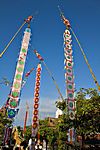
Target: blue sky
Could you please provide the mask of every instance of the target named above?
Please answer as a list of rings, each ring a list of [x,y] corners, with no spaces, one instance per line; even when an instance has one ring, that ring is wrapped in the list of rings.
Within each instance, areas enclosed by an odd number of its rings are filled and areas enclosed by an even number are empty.
[[[64,68],[64,61],[63,38],[63,34],[65,27],[60,18],[59,13],[57,6],[59,5],[64,13],[65,17],[69,19],[72,28],[76,34],[82,46],[90,64],[97,79],[100,84],[100,77],[99,79],[100,71],[100,60],[99,62],[100,54],[100,48],[99,50],[100,42],[100,0],[39,0],[19,0],[15,1],[11,0],[7,1],[8,0],[1,0],[0,5],[0,53],[21,25],[26,17],[33,14],[38,11],[38,15],[34,18],[36,19],[31,22],[31,28],[32,32],[30,44],[25,67],[25,72],[29,71],[32,68],[37,66],[38,61],[33,53],[33,49],[36,48],[42,56],[57,82],[63,96],[66,97],[66,88],[64,76],[65,71]],[[48,74],[44,66],[42,65],[41,83],[40,96],[40,118],[50,116],[54,116],[56,108],[54,104],[57,99],[58,99],[59,95],[51,78]],[[23,37],[23,33],[27,25],[25,25],[16,38],[10,46],[7,51],[0,60],[0,80],[2,80],[2,77],[7,77],[9,81],[13,81],[16,65],[21,45],[22,37]],[[96,88],[95,84],[90,73],[75,39],[72,37],[73,42],[72,43],[73,47],[74,68],[75,82],[75,86],[77,90],[82,87],[87,88]],[[28,121],[29,124],[32,117],[32,108],[34,91],[35,77],[35,71],[34,71],[29,77],[25,86],[22,91],[21,98],[20,107],[19,105],[20,110],[18,115],[15,120],[15,124],[19,124],[23,125],[23,120],[25,113],[25,104],[27,100],[30,106],[30,118]],[[4,85],[0,85],[0,107],[6,102],[8,94],[9,94],[10,88]]]

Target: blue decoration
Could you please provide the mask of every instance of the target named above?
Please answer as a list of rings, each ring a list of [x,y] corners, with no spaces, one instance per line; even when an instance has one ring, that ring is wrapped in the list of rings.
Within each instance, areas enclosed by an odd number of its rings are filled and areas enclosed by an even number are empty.
[[[16,113],[15,109],[8,109],[7,111],[9,119],[10,118],[11,118],[15,117]]]

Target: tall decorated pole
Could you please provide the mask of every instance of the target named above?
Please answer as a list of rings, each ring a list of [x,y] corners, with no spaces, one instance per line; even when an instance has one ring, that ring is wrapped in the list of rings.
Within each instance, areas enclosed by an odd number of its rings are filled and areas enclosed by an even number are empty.
[[[25,66],[25,63],[28,50],[29,40],[30,42],[31,30],[29,26],[27,29],[26,27],[23,38],[20,52],[17,64],[14,78],[10,93],[8,97],[7,112],[9,118],[11,118],[15,117],[17,108],[19,104],[19,100],[22,84],[22,79]],[[30,23],[29,21],[28,23]]]
[[[66,90],[67,98],[68,110],[69,118],[72,120],[76,119],[75,118],[75,106],[74,91],[75,87],[74,86],[74,82],[73,67],[73,59],[72,52],[72,48],[71,41],[72,43],[71,36],[68,26],[64,33],[63,38],[64,36],[64,47],[65,63],[66,74],[65,72],[66,87],[67,88]],[[74,128],[73,128],[69,130],[69,140],[71,143],[75,140],[74,137]]]
[[[72,120],[76,119],[75,118],[75,106],[74,91],[75,88],[74,85],[75,87],[74,82],[73,67],[73,60],[72,51],[73,53],[72,49],[72,45],[71,42],[72,42],[70,30],[70,23],[64,16],[60,9],[59,8],[62,20],[66,27],[66,28],[63,35],[64,41],[64,51],[65,61],[64,59],[65,68],[66,72],[65,73],[66,91],[67,99],[67,105],[68,109],[67,107],[69,117],[71,122],[73,122]],[[74,129],[73,127],[68,131],[69,133],[68,140],[71,144],[72,143],[75,141],[74,135],[75,131],[74,133]]]
[[[23,135],[24,137],[26,130],[26,125],[28,117],[29,107],[27,102],[26,104],[26,111],[24,121],[24,122]]]
[[[42,67],[41,69],[41,64],[39,63],[37,67],[36,74],[36,79],[34,93],[34,99],[33,110],[32,125],[32,137],[35,137],[37,135],[39,123],[39,109],[38,111],[39,107],[39,98],[40,84],[41,73]]]
[[[60,96],[60,97],[62,100],[63,102],[64,99],[58,86],[56,81],[51,72],[44,61],[44,60],[40,54],[38,53],[36,49],[35,48],[34,52],[36,56],[44,65],[48,73],[52,79],[54,84],[55,84],[55,86]]]
[[[73,69],[73,62],[72,49],[71,40],[72,42],[71,37],[71,35],[69,29],[66,29],[64,33],[64,47],[65,63],[65,68],[66,70],[65,74],[66,86],[67,90],[66,88],[67,100],[68,108],[69,118],[72,120],[76,119],[75,118],[75,108],[74,93],[74,88],[75,90],[74,86],[74,82]]]

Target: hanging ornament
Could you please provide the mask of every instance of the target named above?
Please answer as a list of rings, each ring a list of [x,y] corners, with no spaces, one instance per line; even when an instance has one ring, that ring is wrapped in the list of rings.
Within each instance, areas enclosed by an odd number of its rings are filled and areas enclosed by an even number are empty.
[[[66,77],[67,82],[72,83],[73,83],[73,77],[69,75],[67,75],[67,79]]]
[[[36,129],[38,125],[38,124],[34,122],[33,126],[32,124],[33,129]]]
[[[37,97],[34,99],[35,103],[38,103],[39,102],[39,98]]]
[[[17,99],[11,99],[9,102],[9,106],[12,108],[16,108],[18,105],[18,101],[15,100]]]
[[[69,118],[72,120],[76,119],[75,118],[75,111],[69,110]]]
[[[40,82],[38,80],[36,83],[36,86],[40,86]]]
[[[70,110],[74,110],[75,108],[75,106],[74,101],[68,100],[68,109]]]
[[[39,92],[40,88],[38,85],[35,90],[37,92]]]
[[[19,95],[18,91],[14,90],[16,91],[12,91],[12,97],[17,98]]]
[[[13,109],[8,109],[7,112],[8,117],[12,119],[13,118],[15,117],[16,113],[17,112]]]
[[[35,122],[37,122],[38,118],[35,114],[33,120]]]
[[[34,115],[38,115],[38,110],[36,108],[34,111]]]
[[[34,104],[34,109],[37,109],[38,108],[38,104],[36,104],[38,103]]]
[[[35,94],[35,97],[39,97],[39,93],[37,91]]]

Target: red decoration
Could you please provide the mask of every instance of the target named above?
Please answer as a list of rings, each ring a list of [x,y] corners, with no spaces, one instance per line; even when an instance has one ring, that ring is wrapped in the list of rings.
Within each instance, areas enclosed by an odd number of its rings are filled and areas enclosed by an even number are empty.
[[[34,100],[36,104],[37,102],[38,104],[39,99],[37,96]]]
[[[37,74],[38,77],[40,77],[40,70]]]
[[[37,132],[38,124],[38,110],[37,110],[39,106],[39,102],[38,104],[39,100],[39,94],[40,86],[40,82],[41,68],[41,64],[38,64],[36,75],[36,81],[35,85],[34,98],[34,105],[33,118],[33,122],[32,126],[34,130],[33,135],[35,136]]]
[[[36,86],[40,86],[40,82],[38,81],[36,84]]]
[[[37,122],[38,118],[36,115],[35,115],[33,119],[34,122]]]
[[[39,97],[39,93],[37,91],[35,94],[35,97]]]
[[[40,76],[36,78],[37,83],[39,81],[40,81]]]
[[[38,110],[35,109],[34,111],[34,115],[38,115]]]
[[[33,125],[32,125],[34,129],[36,128],[38,124],[37,123],[33,123]]]
[[[38,108],[38,104],[34,104],[34,108],[37,109]]]
[[[38,85],[35,90],[37,91],[35,92],[38,92],[40,88]]]

